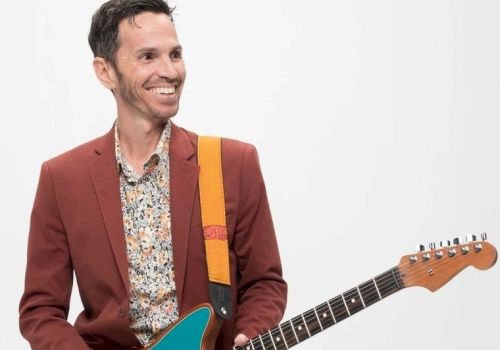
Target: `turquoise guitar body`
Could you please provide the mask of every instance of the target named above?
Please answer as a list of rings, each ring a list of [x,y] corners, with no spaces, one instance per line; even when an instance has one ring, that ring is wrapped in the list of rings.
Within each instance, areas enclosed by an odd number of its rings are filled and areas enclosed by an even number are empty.
[[[189,312],[172,325],[165,330],[151,345],[146,348],[148,350],[209,350],[213,349],[219,324],[216,318],[212,307],[208,304],[202,304]]]

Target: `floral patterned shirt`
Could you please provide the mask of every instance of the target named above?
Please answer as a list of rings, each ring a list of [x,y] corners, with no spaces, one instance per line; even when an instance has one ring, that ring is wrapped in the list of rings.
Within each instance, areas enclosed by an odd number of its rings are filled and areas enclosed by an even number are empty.
[[[120,174],[120,192],[129,266],[129,277],[130,289],[129,312],[130,327],[136,336],[143,345],[148,344],[158,333],[177,319],[179,314],[175,290],[171,234],[171,220],[169,174],[169,144],[171,127],[170,120],[165,126],[159,141],[153,153],[143,165],[144,173],[140,176],[123,157],[120,147],[117,122],[115,125],[115,148],[117,163]]]

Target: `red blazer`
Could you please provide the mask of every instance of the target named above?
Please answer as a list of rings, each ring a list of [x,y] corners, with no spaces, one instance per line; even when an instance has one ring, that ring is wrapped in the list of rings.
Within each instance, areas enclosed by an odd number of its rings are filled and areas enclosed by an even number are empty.
[[[128,309],[128,264],[122,216],[118,174],[114,145],[114,128],[105,135],[43,163],[31,217],[25,285],[25,290],[20,303],[20,330],[34,350],[133,349],[141,346],[129,328]],[[251,145],[228,139],[222,139],[223,171],[230,256],[234,318],[224,323],[215,349],[230,349],[234,335],[241,332],[251,337],[277,324],[285,310],[287,286],[283,279],[278,250],[264,184],[255,148]],[[207,275],[197,182],[199,169],[196,158],[196,135],[172,124],[170,147],[170,171],[174,269],[177,296],[181,314],[197,304],[209,301]],[[73,327],[67,321],[74,271],[84,309],[79,315]]]

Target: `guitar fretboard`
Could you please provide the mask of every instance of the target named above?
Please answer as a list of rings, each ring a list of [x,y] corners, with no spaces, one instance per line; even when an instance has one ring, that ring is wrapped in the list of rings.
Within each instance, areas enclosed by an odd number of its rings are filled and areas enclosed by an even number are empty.
[[[282,350],[287,349],[295,345],[330,327],[364,309],[404,288],[400,273],[397,267],[395,267],[363,283],[289,320],[284,322],[262,334],[250,340],[247,345],[234,347],[233,350]]]

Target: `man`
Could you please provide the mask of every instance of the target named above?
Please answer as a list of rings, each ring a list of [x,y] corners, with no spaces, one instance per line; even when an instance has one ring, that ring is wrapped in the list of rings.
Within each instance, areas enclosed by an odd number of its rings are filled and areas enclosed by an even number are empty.
[[[173,124],[170,120],[177,112],[186,72],[179,43],[171,16],[172,9],[163,0],[109,0],[93,16],[89,40],[94,56],[93,66],[100,82],[113,93],[117,106],[117,119],[109,133],[43,163],[31,218],[25,290],[20,305],[20,329],[33,349],[137,349],[150,343],[160,332],[195,305],[209,301],[207,269],[201,221],[196,150],[197,136]],[[230,349],[234,344],[242,345],[250,338],[275,325],[282,316],[286,301],[286,284],[282,278],[280,260],[263,182],[254,146],[225,138],[222,142],[222,161],[229,249],[233,319],[224,322],[216,343],[216,349]],[[73,326],[66,321],[74,271],[84,308]]]

